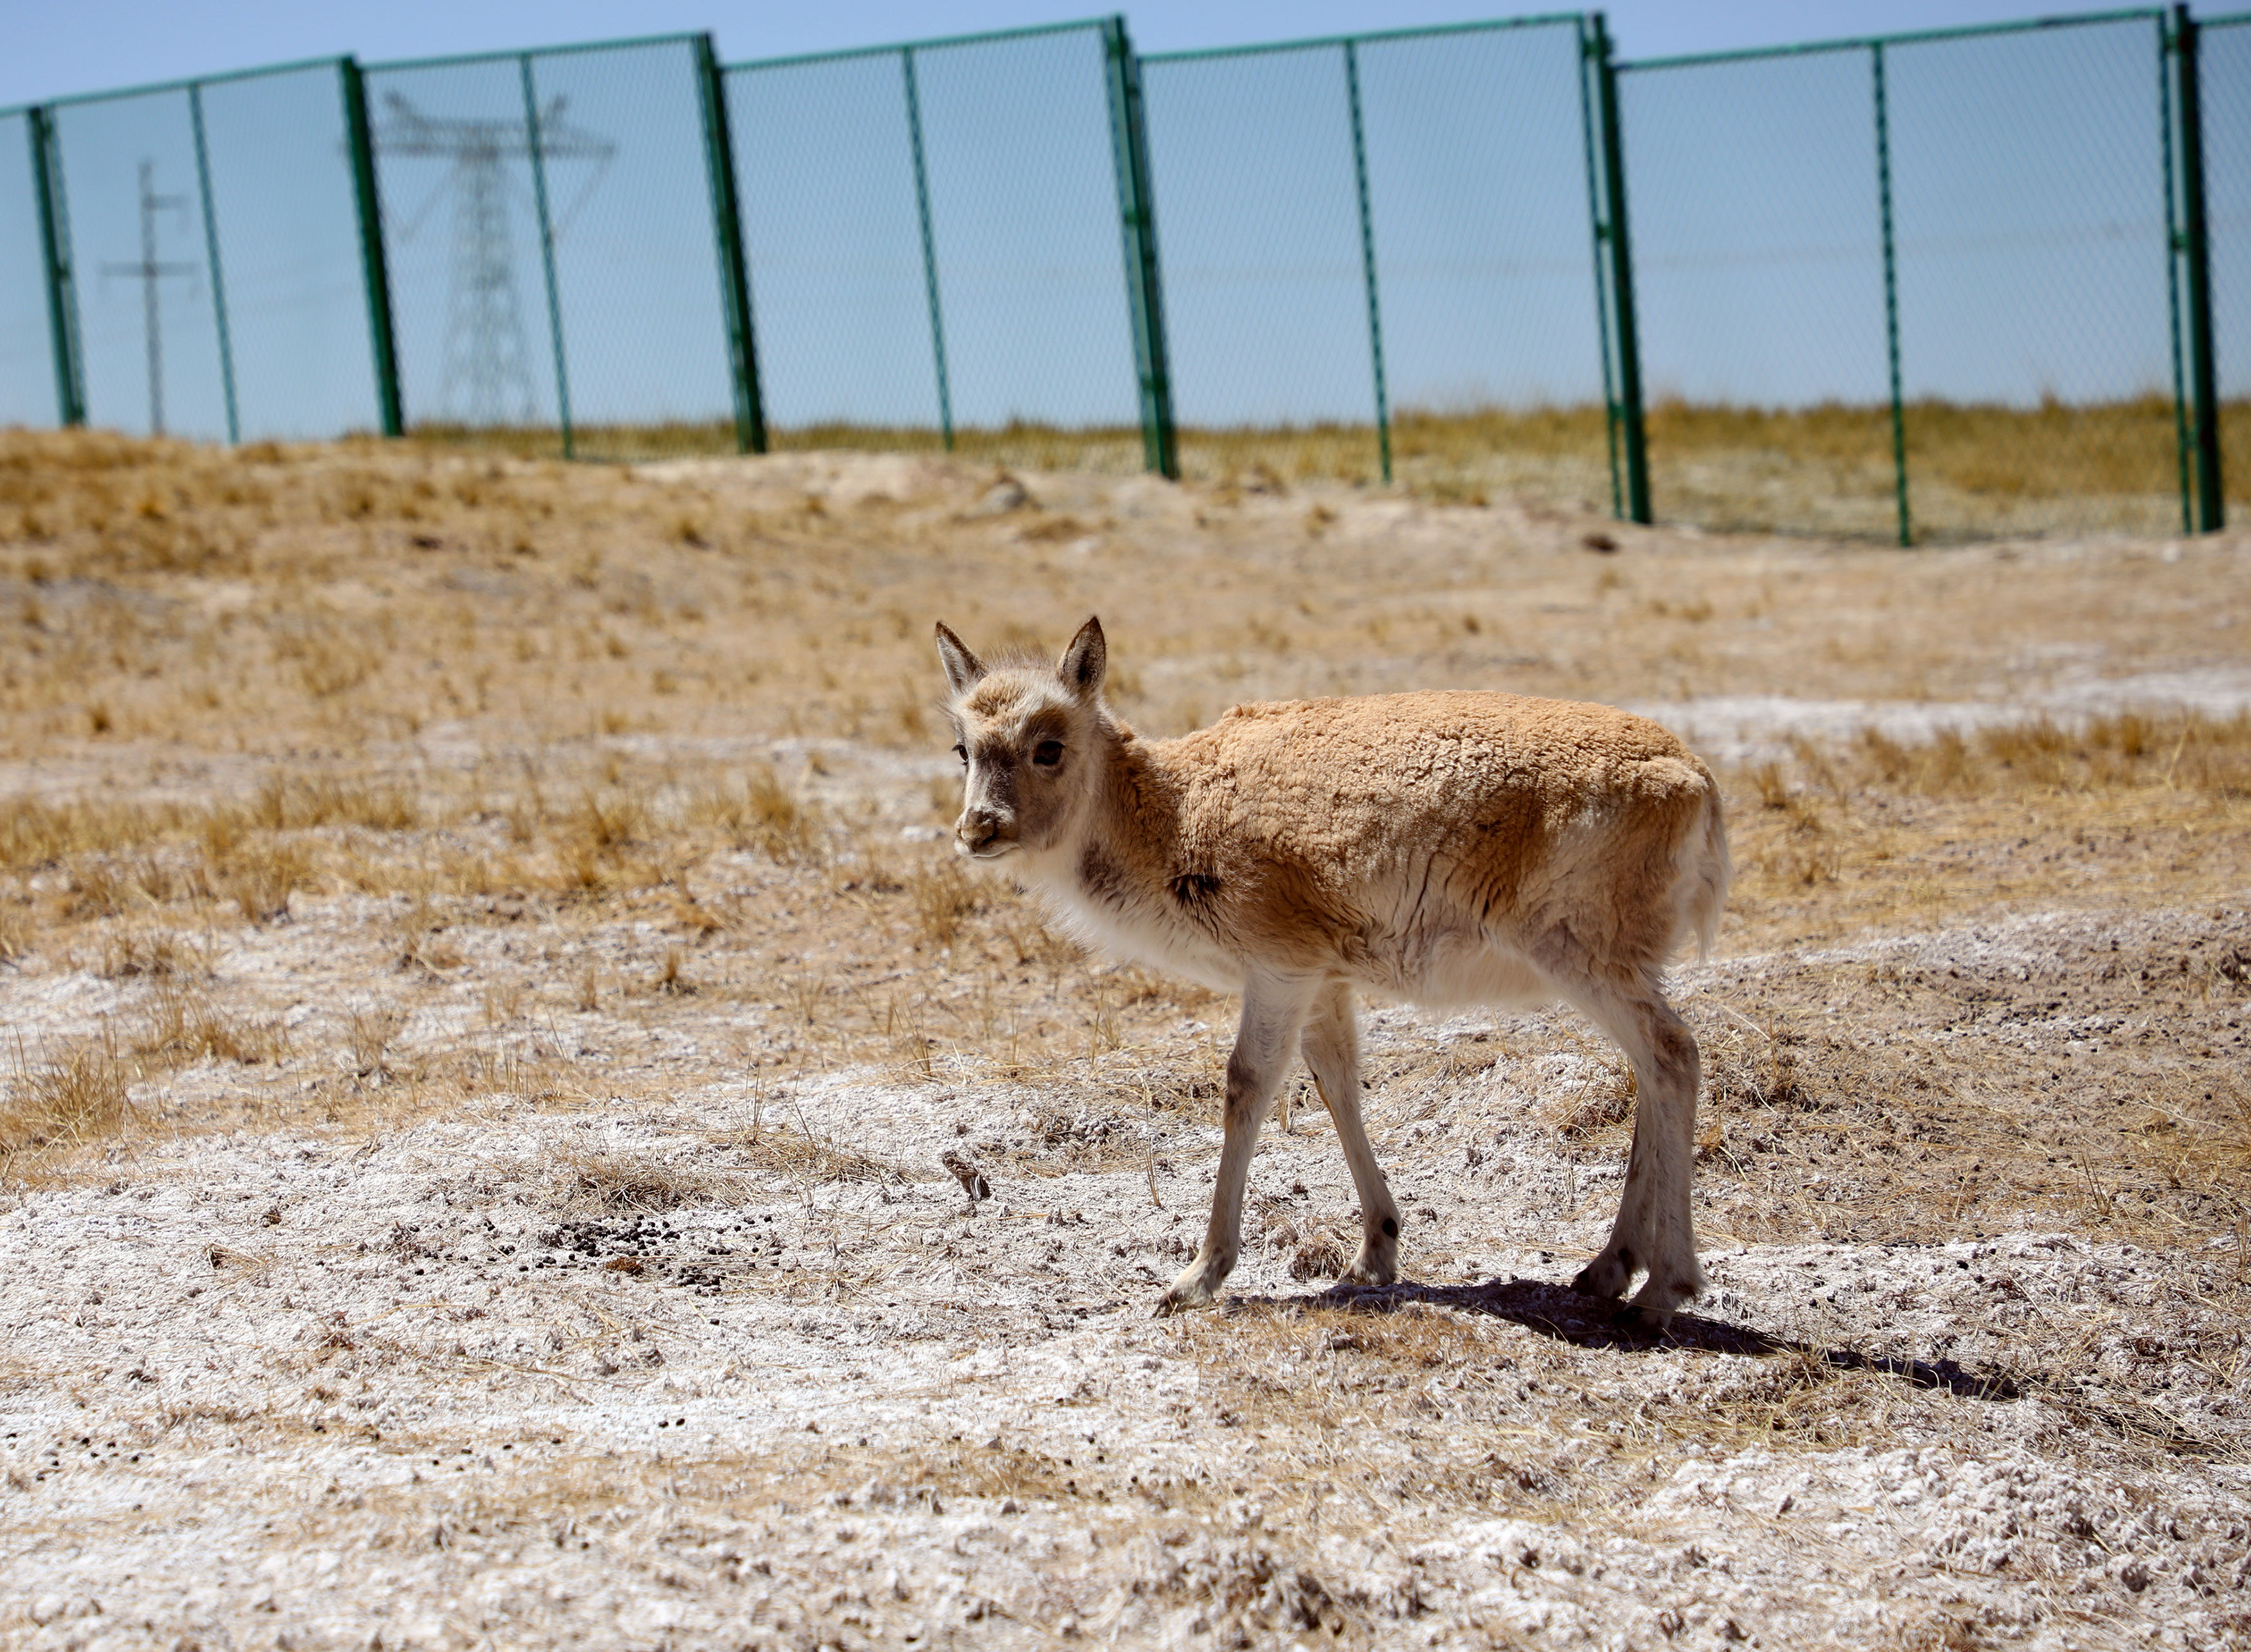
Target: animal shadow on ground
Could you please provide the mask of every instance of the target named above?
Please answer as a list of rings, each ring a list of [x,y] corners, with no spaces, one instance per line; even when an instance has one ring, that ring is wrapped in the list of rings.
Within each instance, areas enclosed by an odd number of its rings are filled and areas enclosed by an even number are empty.
[[[1229,1297],[1229,1310],[1256,1307],[1325,1307],[1383,1314],[1417,1303],[1505,1319],[1546,1337],[1583,1347],[1638,1351],[1686,1349],[1754,1357],[1792,1352],[1839,1370],[1893,1375],[1918,1388],[1944,1388],[1960,1397],[2009,1401],[2025,1397],[2021,1387],[2005,1376],[1977,1372],[1949,1358],[1934,1362],[1870,1355],[1848,1348],[1819,1348],[1685,1311],[1675,1314],[1667,1331],[1658,1334],[1617,1318],[1617,1303],[1543,1281],[1496,1278],[1480,1284],[1428,1285],[1405,1282],[1385,1287],[1337,1286],[1303,1296]]]

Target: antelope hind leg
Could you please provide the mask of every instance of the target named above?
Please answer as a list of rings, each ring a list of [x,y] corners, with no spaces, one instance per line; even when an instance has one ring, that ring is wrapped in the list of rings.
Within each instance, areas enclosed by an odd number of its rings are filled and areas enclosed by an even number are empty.
[[[1618,1317],[1662,1331],[1680,1304],[1700,1292],[1706,1283],[1696,1257],[1690,1197],[1693,1167],[1694,1119],[1701,1061],[1693,1036],[1666,1002],[1652,992],[1643,997],[1582,1006],[1625,1049],[1637,1075],[1638,1094],[1632,1144],[1619,1211],[1608,1243],[1572,1282],[1576,1290],[1610,1299],[1623,1296],[1636,1272],[1646,1269],[1645,1285]]]
[[[1388,1286],[1398,1277],[1398,1214],[1366,1134],[1360,1110],[1361,1083],[1355,1013],[1350,985],[1338,980],[1325,986],[1302,1035],[1302,1053],[1323,1102],[1334,1123],[1361,1206],[1363,1241],[1358,1255],[1340,1276],[1340,1282]]]

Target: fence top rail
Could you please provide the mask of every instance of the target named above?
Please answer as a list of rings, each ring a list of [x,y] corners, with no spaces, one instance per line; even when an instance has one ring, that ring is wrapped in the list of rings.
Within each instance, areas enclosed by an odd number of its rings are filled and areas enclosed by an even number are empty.
[[[2073,14],[1882,35],[1851,37],[1807,43],[1624,61],[1617,65],[1620,71],[1645,71],[1802,56],[2041,31],[2137,21],[2162,21],[2168,14],[2163,7],[2138,7],[2104,11]]]
[[[2242,11],[2196,19],[2199,26],[2203,28],[2239,26],[2251,24],[2251,11]]]
[[[1572,24],[1584,26],[1589,14],[1579,12],[1554,12],[1493,19],[1379,31],[1141,55],[1143,64],[1189,62],[1397,40]]]
[[[650,35],[537,46],[368,62],[361,66],[365,73],[411,71],[517,60],[525,58],[545,58],[692,43],[704,31],[678,31]]]
[[[1121,16],[1097,16],[1043,24],[953,35],[722,64],[723,73],[778,69],[868,58],[895,55],[904,51],[922,52],[1100,29],[1125,21]]]
[[[346,59],[340,54],[322,56],[117,88],[68,94],[0,108],[0,118],[29,114],[34,108],[51,109],[184,92],[192,87],[207,86],[324,68],[336,69]]]

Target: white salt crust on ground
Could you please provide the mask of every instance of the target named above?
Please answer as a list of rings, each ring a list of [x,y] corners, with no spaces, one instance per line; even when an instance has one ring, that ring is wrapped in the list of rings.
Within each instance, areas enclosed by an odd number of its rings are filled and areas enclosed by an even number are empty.
[[[1370,1117],[1404,1209],[1407,1289],[1338,1298],[1289,1274],[1293,1241],[1349,1229],[1350,1185],[1319,1114],[1264,1137],[1237,1311],[1158,1324],[1144,1316],[1199,1234],[1219,1132],[1178,1118],[1097,1109],[1059,1126],[1021,1086],[909,1086],[849,1071],[774,1090],[705,1082],[656,1102],[596,1097],[566,1115],[497,1095],[454,1117],[356,1142],[294,1134],[141,1138],[82,1179],[11,1191],[0,1213],[0,1644],[31,1647],[1139,1645],[1311,1644],[2230,1646],[2251,1623],[2251,1483],[2241,1319],[2213,1311],[2241,1277],[2241,1247],[2223,1234],[2162,1251],[2032,1230],[1933,1245],[1738,1245],[1707,1237],[1714,1289],[1660,1345],[1628,1343],[1560,1286],[1608,1226],[1620,1164],[1566,1153],[1540,1115],[1583,1058],[1511,1055],[1511,1022],[1369,1015],[1369,1075],[1459,1045],[1486,1064],[1375,1091]],[[2119,925],[2064,916],[1862,944],[1853,958],[2009,972]],[[1118,1148],[1105,1168],[1005,1175],[976,1214],[937,1156],[1058,1130]],[[641,1216],[588,1214],[574,1165],[663,1165],[724,1192]],[[846,1181],[784,1173],[724,1137],[757,1126],[856,1148],[895,1173]],[[111,984],[64,976],[10,983],[10,1015],[72,1023],[102,1014]],[[1749,957],[1682,971],[1688,1004],[1810,961]],[[1669,1420],[1763,1414],[1796,1406],[1787,1434],[1699,1441]],[[1444,1333],[1462,1331],[1436,1363],[1364,1357],[1382,1337]],[[1823,1439],[1823,1380],[1855,1386]],[[2208,920],[2160,912],[2136,922],[2184,937]],[[301,947],[311,925],[248,935],[253,946]],[[1707,1166],[1701,1198],[1725,1199],[1728,1172]]]

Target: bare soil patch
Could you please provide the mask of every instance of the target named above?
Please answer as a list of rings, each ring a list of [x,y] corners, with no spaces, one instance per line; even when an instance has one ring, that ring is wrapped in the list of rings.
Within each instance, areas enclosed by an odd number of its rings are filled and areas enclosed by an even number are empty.
[[[612,470],[373,446],[244,451],[8,434],[0,456],[0,1644],[44,1646],[1693,1645],[2227,1647],[2250,1634],[2251,1026],[2251,540],[2072,539],[1921,552],[1634,530],[1560,506],[1453,503],[1250,472],[1190,486],[903,456],[808,453]],[[1562,1285],[1607,1231],[1630,1133],[1624,1063],[1569,1015],[1369,1018],[1369,1126],[1407,1215],[1398,1288],[1329,1290],[1354,1229],[1348,1179],[1306,1086],[1267,1130],[1231,1306],[1162,1324],[1144,1316],[1202,1232],[1232,1002],[1075,952],[1022,895],[958,865],[930,620],[1051,649],[1098,610],[1126,715],[1167,733],[1250,698],[1423,686],[1512,688],[1641,704],[1690,729],[1724,768],[1740,879],[1716,957],[1680,968],[1678,995],[1707,1052],[1697,1218],[1715,1289],[1656,1343],[1622,1336]]]

